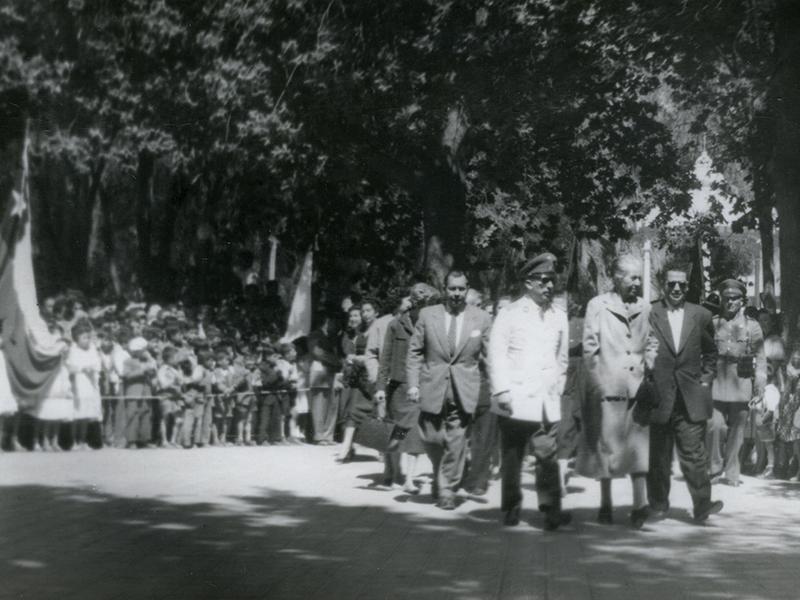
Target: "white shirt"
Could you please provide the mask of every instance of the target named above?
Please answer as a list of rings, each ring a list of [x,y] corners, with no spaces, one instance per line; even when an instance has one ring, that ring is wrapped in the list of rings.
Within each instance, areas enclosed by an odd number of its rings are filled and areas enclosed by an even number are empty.
[[[684,309],[682,306],[676,309],[668,308],[667,313],[670,326],[676,351],[680,349],[680,345],[683,321],[684,319]]]
[[[449,336],[449,330],[452,318],[456,318],[456,328],[455,347],[458,348],[459,346],[465,311],[464,309],[455,317],[445,308],[445,334]]]

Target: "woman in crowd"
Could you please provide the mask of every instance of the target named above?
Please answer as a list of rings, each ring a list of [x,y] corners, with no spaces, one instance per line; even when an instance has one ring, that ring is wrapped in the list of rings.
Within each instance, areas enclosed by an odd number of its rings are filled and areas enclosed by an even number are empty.
[[[796,464],[800,467],[800,395],[797,388],[800,377],[800,348],[795,348],[786,366],[786,383],[782,395],[777,426],[777,439],[791,445]],[[800,482],[800,468],[790,480],[796,482]]]
[[[65,422],[71,422],[74,415],[74,398],[69,371],[66,365],[66,361],[62,360],[57,373],[46,395],[33,407],[29,410],[29,414],[36,419],[34,429],[34,450],[61,451],[62,448],[59,443],[59,433],[61,424]],[[62,347],[62,356],[66,356],[69,349],[69,342],[64,336],[63,331],[59,325],[51,325],[51,333],[61,339]]]

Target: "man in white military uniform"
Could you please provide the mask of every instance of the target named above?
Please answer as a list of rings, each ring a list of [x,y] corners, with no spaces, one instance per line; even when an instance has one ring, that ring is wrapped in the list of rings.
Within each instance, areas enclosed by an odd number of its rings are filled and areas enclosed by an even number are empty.
[[[489,345],[489,363],[494,409],[499,415],[502,451],[502,507],[505,526],[518,525],[522,501],[521,472],[523,459],[530,442],[536,458],[536,486],[539,510],[545,513],[545,529],[552,530],[570,522],[572,516],[561,511],[561,493],[557,455],[557,435],[561,412],[560,403],[566,380],[569,340],[567,313],[552,305],[555,276],[555,256],[546,252],[528,261],[520,273],[526,291],[525,295],[498,313],[491,333]]]

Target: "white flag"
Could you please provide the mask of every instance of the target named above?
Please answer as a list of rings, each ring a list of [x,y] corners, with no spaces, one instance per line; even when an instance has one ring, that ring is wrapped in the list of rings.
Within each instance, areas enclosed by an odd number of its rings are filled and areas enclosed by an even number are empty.
[[[308,335],[311,331],[312,311],[312,303],[311,294],[313,270],[313,251],[309,250],[306,254],[295,291],[288,319],[286,332],[281,341],[290,342],[300,337]]]

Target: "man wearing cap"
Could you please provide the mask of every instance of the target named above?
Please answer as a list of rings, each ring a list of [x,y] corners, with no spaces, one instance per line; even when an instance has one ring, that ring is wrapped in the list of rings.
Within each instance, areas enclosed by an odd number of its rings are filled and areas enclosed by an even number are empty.
[[[420,403],[420,434],[434,471],[433,495],[441,509],[455,510],[455,494],[463,475],[466,453],[467,430],[477,405],[481,380],[479,362],[485,354],[492,320],[486,312],[475,306],[467,306],[465,300],[468,287],[466,274],[452,270],[445,279],[446,289],[446,303],[422,308],[413,334],[409,342],[407,362],[407,394],[410,401]]]
[[[678,460],[693,502],[695,521],[702,522],[722,509],[722,501],[712,502],[708,455],[705,445],[706,424],[712,413],[711,383],[715,376],[717,356],[711,313],[702,307],[685,301],[688,279],[686,270],[675,268],[667,271],[664,281],[663,298],[652,306],[650,320],[653,332],[659,343],[653,371],[654,388],[658,401],[657,407],[651,414],[649,470],[647,477],[648,504],[657,512],[664,514],[668,511],[673,448],[677,449]]]
[[[505,525],[513,526],[519,523],[522,498],[521,483],[522,462],[530,443],[536,458],[536,487],[539,510],[545,513],[545,529],[552,530],[570,522],[570,515],[561,511],[561,490],[557,458],[558,426],[561,415],[561,398],[565,385],[568,362],[569,338],[567,313],[552,304],[555,275],[555,257],[548,252],[537,256],[525,264],[520,274],[526,293],[497,314],[489,344],[489,362],[494,408],[499,415],[502,453],[502,495],[501,504]]]
[[[766,383],[766,360],[764,351],[763,334],[757,321],[745,316],[744,309],[746,294],[746,284],[729,278],[722,283],[719,290],[722,302],[720,314],[713,318],[714,335],[718,353],[716,375],[712,383],[713,416],[710,422],[707,440],[711,462],[712,482],[721,482],[735,487],[741,483],[739,453],[743,442],[750,402],[762,396]],[[724,442],[724,458],[721,450]],[[727,427],[727,435],[723,432]]]

